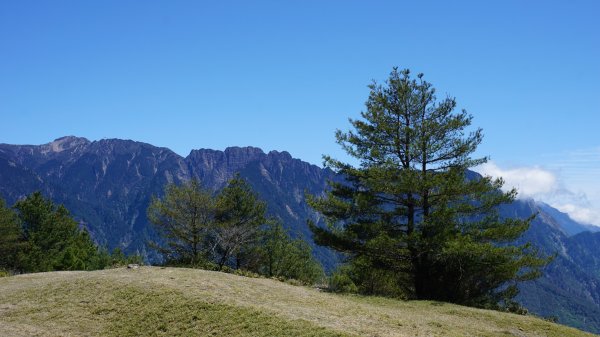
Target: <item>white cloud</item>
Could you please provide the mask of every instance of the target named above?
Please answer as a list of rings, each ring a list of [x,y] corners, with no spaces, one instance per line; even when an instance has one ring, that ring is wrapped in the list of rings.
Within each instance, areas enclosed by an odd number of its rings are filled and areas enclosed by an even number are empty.
[[[600,213],[597,208],[592,206],[585,193],[580,191],[576,193],[565,186],[565,181],[558,175],[552,171],[537,166],[512,168],[508,169],[501,168],[493,162],[489,162],[474,169],[482,175],[491,176],[495,178],[502,177],[505,181],[503,189],[508,190],[514,187],[519,192],[518,198],[532,198],[539,201],[542,201],[563,212],[567,213],[573,219],[582,223],[600,226]]]
[[[536,167],[525,167],[509,169],[502,169],[492,162],[489,162],[478,167],[476,170],[479,174],[495,177],[502,177],[505,181],[504,189],[509,190],[513,187],[517,189],[521,198],[536,198],[536,196],[554,193],[558,188],[558,180],[556,176],[549,171]]]
[[[591,208],[579,206],[579,205],[568,203],[564,204],[560,204],[552,205],[554,207],[565,213],[569,214],[570,217],[576,221],[587,224],[592,224],[600,226],[600,212],[597,211]]]

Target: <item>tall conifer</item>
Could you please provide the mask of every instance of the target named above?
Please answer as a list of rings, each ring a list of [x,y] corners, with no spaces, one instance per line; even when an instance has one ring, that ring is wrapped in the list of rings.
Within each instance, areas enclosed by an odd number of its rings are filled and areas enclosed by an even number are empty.
[[[456,102],[454,98],[437,99],[434,88],[419,74],[416,79],[411,78],[409,71],[394,68],[384,86],[373,82],[362,119],[350,120],[353,130],[336,132],[337,141],[347,153],[358,161],[358,167],[325,156],[325,164],[344,177],[344,182],[330,182],[331,189],[326,196],[308,198],[312,207],[325,216],[328,224],[326,228],[310,225],[317,243],[348,254],[350,264],[361,263],[363,273],[378,270],[394,276],[395,285],[411,298],[439,300],[485,307],[507,304],[516,293],[516,282],[538,277],[540,267],[548,263],[528,245],[518,246],[507,244],[520,236],[529,226],[531,219],[501,219],[496,207],[513,201],[517,191],[500,192],[503,180],[478,176],[467,169],[486,162],[486,158],[472,158],[483,137],[481,128],[468,131],[473,118],[465,111],[455,112]],[[359,275],[355,280],[369,279]]]

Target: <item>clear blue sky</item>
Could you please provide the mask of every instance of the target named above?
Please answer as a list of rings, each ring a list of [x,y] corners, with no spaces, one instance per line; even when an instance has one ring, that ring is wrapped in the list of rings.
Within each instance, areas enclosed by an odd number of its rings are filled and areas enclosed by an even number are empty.
[[[600,116],[600,1],[199,1],[4,1],[0,2],[0,142],[18,144],[42,144],[64,135],[82,136],[92,140],[104,138],[128,138],[167,147],[184,156],[192,149],[252,145],[268,150],[288,150],[293,156],[319,165],[323,153],[343,157],[332,136],[336,128],[348,128],[347,117],[357,117],[369,92],[366,86],[374,79],[384,80],[394,65],[423,73],[442,95],[456,96],[459,106],[474,114],[474,124],[483,128],[486,137],[478,152],[503,167],[540,166],[568,180],[582,173],[568,171],[562,163],[575,153],[596,151],[597,161],[585,164],[589,171],[600,166],[600,139],[597,132]]]

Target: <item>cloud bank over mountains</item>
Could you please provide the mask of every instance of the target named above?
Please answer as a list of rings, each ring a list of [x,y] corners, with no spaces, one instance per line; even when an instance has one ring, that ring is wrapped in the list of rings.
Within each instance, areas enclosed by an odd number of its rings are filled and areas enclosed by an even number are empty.
[[[584,224],[589,224],[600,226],[600,206],[590,202],[586,193],[580,189],[575,189],[571,186],[569,186],[562,175],[553,171],[537,166],[507,168],[503,168],[491,161],[476,168],[475,171],[483,175],[491,176],[495,178],[502,177],[505,182],[503,189],[508,190],[514,187],[518,192],[518,198],[525,199],[530,198],[535,200],[544,202],[561,211],[568,214],[574,220]]]

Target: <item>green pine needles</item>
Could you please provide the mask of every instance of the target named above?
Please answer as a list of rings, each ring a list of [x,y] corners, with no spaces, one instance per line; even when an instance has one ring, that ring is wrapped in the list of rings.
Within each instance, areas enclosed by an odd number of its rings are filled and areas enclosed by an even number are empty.
[[[30,195],[16,202],[12,209],[5,206],[4,201],[0,198],[0,269],[14,273],[24,273],[63,270],[94,270],[130,262],[140,262],[139,256],[127,257],[117,249],[112,253],[95,245],[86,229],[80,229],[78,224],[63,205],[56,205],[51,200],[46,198],[39,192],[35,192]]]
[[[148,216],[161,238],[161,242],[152,242],[152,247],[161,253],[168,265],[188,266],[219,270],[236,270],[241,273],[248,272],[286,279],[294,279],[309,285],[320,280],[323,275],[323,268],[312,255],[310,246],[300,238],[292,239],[276,219],[267,217],[267,204],[254,193],[250,185],[237,174],[221,191],[215,193],[202,187],[196,179],[179,185],[170,184],[166,186],[164,196],[160,198],[154,197],[148,209]]]
[[[330,182],[330,191],[323,197],[309,196],[309,204],[326,218],[328,225],[325,229],[310,223],[317,243],[347,254],[348,263],[343,270],[359,291],[365,293],[444,301],[482,307],[514,307],[512,299],[517,293],[516,283],[538,277],[540,268],[549,262],[528,245],[517,246],[509,244],[528,229],[531,219],[500,219],[497,209],[499,205],[510,203],[516,198],[516,191],[501,192],[503,180],[479,176],[467,170],[485,162],[488,158],[471,158],[483,137],[481,128],[468,132],[473,117],[465,111],[455,112],[456,102],[454,98],[436,99],[434,88],[419,75],[412,79],[409,71],[394,68],[384,86],[373,82],[362,119],[350,120],[352,131],[336,131],[337,141],[347,153],[358,161],[358,167],[325,156],[325,165],[344,177],[343,182]]]

